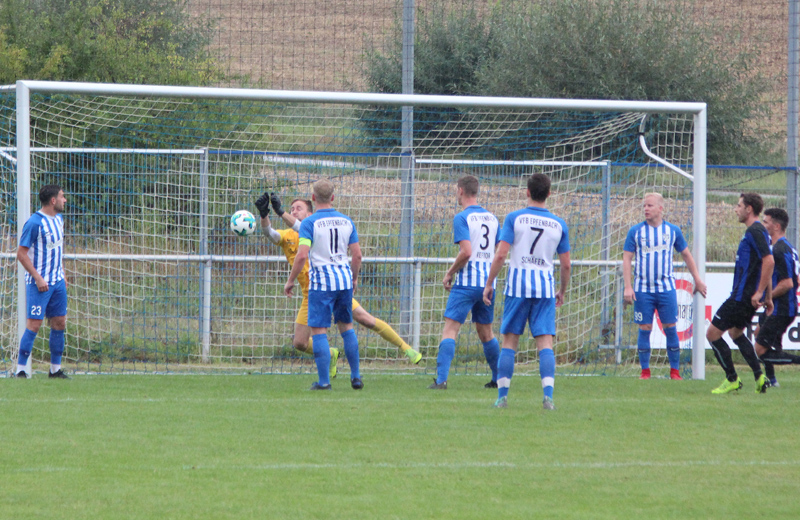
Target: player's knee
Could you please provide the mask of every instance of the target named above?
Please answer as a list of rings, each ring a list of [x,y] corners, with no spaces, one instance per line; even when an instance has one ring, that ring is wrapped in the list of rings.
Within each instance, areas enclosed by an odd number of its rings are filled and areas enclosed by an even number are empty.
[[[476,331],[480,341],[484,343],[489,341],[493,339],[494,335],[490,324],[476,324]]]
[[[354,309],[353,313],[353,317],[354,321],[367,328],[371,330],[374,329],[377,323],[374,317],[368,313],[364,312],[357,312]]]
[[[65,330],[66,326],[66,316],[59,316],[55,317],[50,317],[49,322],[50,328],[56,330]]]
[[[652,331],[652,324],[640,324],[639,327],[640,331],[643,331],[648,332]]]

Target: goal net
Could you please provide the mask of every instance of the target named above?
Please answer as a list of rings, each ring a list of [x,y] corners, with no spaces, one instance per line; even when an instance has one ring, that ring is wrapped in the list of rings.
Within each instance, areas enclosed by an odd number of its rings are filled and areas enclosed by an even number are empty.
[[[175,372],[314,373],[313,359],[291,347],[300,297],[287,298],[281,293],[290,268],[282,252],[260,232],[248,237],[235,236],[228,228],[229,215],[242,208],[258,214],[253,201],[264,192],[278,192],[287,207],[295,198],[310,199],[311,183],[324,176],[335,183],[335,207],[355,220],[365,261],[356,298],[366,311],[392,326],[407,344],[423,353],[422,363],[412,366],[399,348],[365,326],[357,326],[364,371],[434,373],[447,295],[440,281],[456,253],[451,226],[457,207],[454,181],[468,173],[481,179],[479,202],[501,219],[525,205],[525,183],[531,172],[546,172],[554,182],[548,208],[569,224],[573,275],[565,305],[558,312],[555,349],[560,374],[631,374],[637,365],[632,311],[621,306],[621,248],[629,227],[642,220],[641,201],[646,192],[658,191],[666,198],[666,219],[681,226],[690,244],[706,223],[696,213],[704,192],[704,151],[697,152],[699,104],[602,102],[264,91],[254,90],[100,85],[29,82],[20,87],[0,90],[0,180],[2,184],[0,293],[2,369],[12,371],[20,334],[18,269],[14,256],[21,219],[39,207],[36,195],[43,184],[60,184],[67,195],[65,261],[69,300],[64,368],[81,372]],[[469,320],[460,331],[452,374],[488,374],[480,343]],[[693,314],[691,294],[681,299],[684,359],[691,359]],[[517,358],[518,371],[536,371],[536,349],[529,336],[522,340]],[[46,325],[39,333],[32,356],[35,369],[50,359]],[[655,334],[652,365],[666,364],[666,350]],[[497,296],[495,333],[499,336],[503,297]],[[403,105],[413,108],[413,119],[402,120]],[[332,346],[341,346],[341,338],[331,329]],[[640,136],[646,145],[661,164],[644,153]],[[287,227],[272,213],[273,228]],[[695,176],[694,182],[668,165]]]

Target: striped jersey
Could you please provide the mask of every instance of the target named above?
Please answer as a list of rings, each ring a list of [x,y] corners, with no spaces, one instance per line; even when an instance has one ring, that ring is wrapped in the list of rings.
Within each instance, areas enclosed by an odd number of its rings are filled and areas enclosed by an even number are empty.
[[[666,221],[657,226],[651,226],[645,221],[632,227],[628,232],[623,249],[627,252],[635,253],[634,291],[648,293],[660,293],[675,290],[675,281],[673,265],[673,249],[679,253],[687,249],[687,243],[679,227]]]
[[[505,219],[500,235],[500,240],[510,244],[509,270],[506,280],[504,295],[519,298],[555,298],[555,286],[553,268],[553,257],[557,254],[562,254],[570,251],[567,225],[562,219],[554,215],[545,208],[528,207],[509,214]]]
[[[29,248],[28,255],[37,271],[49,285],[53,285],[64,278],[63,263],[63,218],[61,214],[51,217],[37,210],[28,220],[23,227],[22,234],[18,245]],[[36,280],[26,271],[25,276],[26,284],[34,284]]]
[[[485,287],[488,274],[493,261],[497,242],[499,223],[496,217],[491,213],[477,205],[466,207],[462,212],[455,215],[453,224],[454,234],[454,243],[458,244],[462,241],[467,240],[471,243],[471,255],[466,265],[457,272],[454,278],[453,285],[467,287]]]
[[[763,257],[771,255],[771,238],[763,225],[760,221],[756,221],[747,228],[737,250],[734,271],[734,278],[731,298],[737,301],[749,301],[756,292],[760,282],[762,261]]]
[[[334,291],[352,289],[352,274],[348,254],[349,245],[358,242],[358,236],[354,225],[351,219],[332,208],[318,210],[312,215],[303,220],[299,231],[300,243],[310,245],[309,258],[309,277],[312,291]]]
[[[793,281],[792,288],[785,294],[777,298],[773,298],[774,308],[773,315],[780,316],[796,316],[798,308],[798,276],[800,276],[800,264],[797,250],[793,248],[786,238],[782,237],[774,244],[772,249],[775,265],[772,277],[773,288],[781,281],[790,277]]]

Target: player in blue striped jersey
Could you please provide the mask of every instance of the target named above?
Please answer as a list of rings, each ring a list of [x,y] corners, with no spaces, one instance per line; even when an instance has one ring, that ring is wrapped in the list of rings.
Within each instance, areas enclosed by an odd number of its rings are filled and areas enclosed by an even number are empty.
[[[735,208],[735,212],[740,223],[745,224],[746,230],[737,250],[732,291],[730,296],[717,310],[706,332],[706,337],[712,347],[716,357],[726,374],[726,380],[711,392],[715,394],[722,394],[737,391],[743,386],[733,364],[730,347],[722,336],[727,331],[752,370],[756,381],[756,393],[763,393],[768,386],[768,382],[762,371],[758,357],[751,342],[744,333],[744,329],[750,326],[753,316],[760,307],[765,306],[767,314],[771,314],[773,310],[772,293],[772,275],[774,267],[770,236],[758,218],[764,206],[762,198],[757,193],[742,193]]]
[[[651,353],[650,338],[655,310],[659,314],[667,341],[667,353],[670,366],[670,378],[676,380],[682,379],[679,372],[680,344],[676,327],[678,310],[672,254],[673,249],[680,253],[694,280],[694,291],[706,296],[707,290],[705,283],[700,278],[695,262],[679,227],[663,219],[663,197],[658,193],[649,193],[644,196],[643,207],[645,221],[635,225],[629,231],[624,245],[623,260],[624,299],[627,304],[634,303],[634,321],[639,325],[638,352],[641,368],[640,379],[650,379],[651,375],[649,363]],[[631,283],[632,261],[635,254],[636,268],[633,285]]]
[[[545,204],[550,192],[550,178],[546,175],[537,172],[528,179],[526,193],[529,207],[512,212],[505,218],[498,247],[484,290],[484,303],[490,303],[494,294],[494,283],[510,251],[509,269],[506,279],[503,319],[500,331],[504,336],[498,363],[498,397],[494,407],[505,408],[514,368],[515,356],[520,337],[528,323],[539,353],[540,373],[544,395],[543,407],[546,411],[555,409],[553,402],[555,367],[553,341],[556,330],[555,322],[556,308],[563,304],[571,273],[568,227],[564,221],[547,210]],[[560,290],[555,290],[554,266],[553,259],[557,253],[560,263]]]
[[[780,208],[771,208],[764,211],[763,224],[770,235],[773,244],[772,249],[775,264],[772,277],[772,296],[774,307],[772,314],[759,316],[759,326],[755,333],[756,339],[755,350],[765,366],[765,375],[773,387],[779,386],[775,375],[774,364],[800,364],[800,356],[785,353],[782,348],[782,339],[787,329],[795,320],[798,314],[798,285],[800,281],[800,263],[797,250],[786,240],[785,233],[789,220],[787,212]]]
[[[492,330],[495,302],[483,303],[483,291],[495,253],[499,223],[494,215],[477,204],[479,181],[474,176],[468,175],[458,179],[456,186],[458,204],[464,209],[455,215],[453,224],[454,242],[459,245],[459,253],[443,278],[444,288],[450,292],[444,315],[445,322],[437,358],[437,376],[429,389],[446,389],[450,366],[455,354],[455,340],[461,327],[470,311],[479,338],[483,345],[484,353],[492,373],[492,380],[484,386],[490,388],[497,388],[497,362],[499,354],[499,344]]]
[[[68,379],[61,367],[61,359],[63,355],[67,308],[66,282],[62,263],[64,235],[62,212],[67,201],[62,189],[56,185],[46,185],[39,191],[39,198],[42,204],[41,209],[31,216],[24,225],[18,247],[16,257],[25,270],[27,319],[25,331],[20,341],[16,378],[26,378],[30,376],[27,366],[34,341],[45,317],[49,319],[50,329],[49,342],[51,358],[49,377]]]
[[[333,209],[334,185],[325,178],[314,183],[312,198],[317,208],[316,212],[302,221],[299,233],[299,245],[289,277],[283,291],[290,297],[296,280],[308,259],[309,265],[308,325],[311,329],[313,351],[320,379],[312,385],[311,390],[330,390],[330,348],[326,331],[330,327],[332,314],[343,339],[344,349],[351,371],[351,386],[354,390],[363,388],[359,370],[359,350],[357,337],[353,328],[352,301],[357,282],[362,256],[355,226],[350,218]],[[348,249],[353,259],[348,260]]]

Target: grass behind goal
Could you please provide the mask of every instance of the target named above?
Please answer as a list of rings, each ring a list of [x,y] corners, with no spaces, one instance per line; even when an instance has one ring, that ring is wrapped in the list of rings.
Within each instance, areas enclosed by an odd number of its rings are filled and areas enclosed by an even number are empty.
[[[78,376],[70,381],[0,379],[0,402],[6,419],[0,425],[0,437],[6,441],[0,460],[0,509],[4,518],[246,519],[251,518],[587,518],[795,518],[800,512],[796,494],[800,473],[800,457],[792,447],[799,424],[794,411],[800,404],[800,370],[778,370],[782,387],[757,396],[745,366],[741,371],[745,386],[739,395],[713,396],[709,392],[723,377],[720,371],[710,372],[706,381],[635,380],[631,378],[563,377],[556,380],[556,412],[543,413],[538,377],[514,377],[508,410],[492,409],[496,391],[482,389],[485,378],[470,376],[455,378],[447,392],[427,391],[428,377],[369,375],[364,391],[355,392],[340,377],[329,394],[307,392],[312,376]]]

